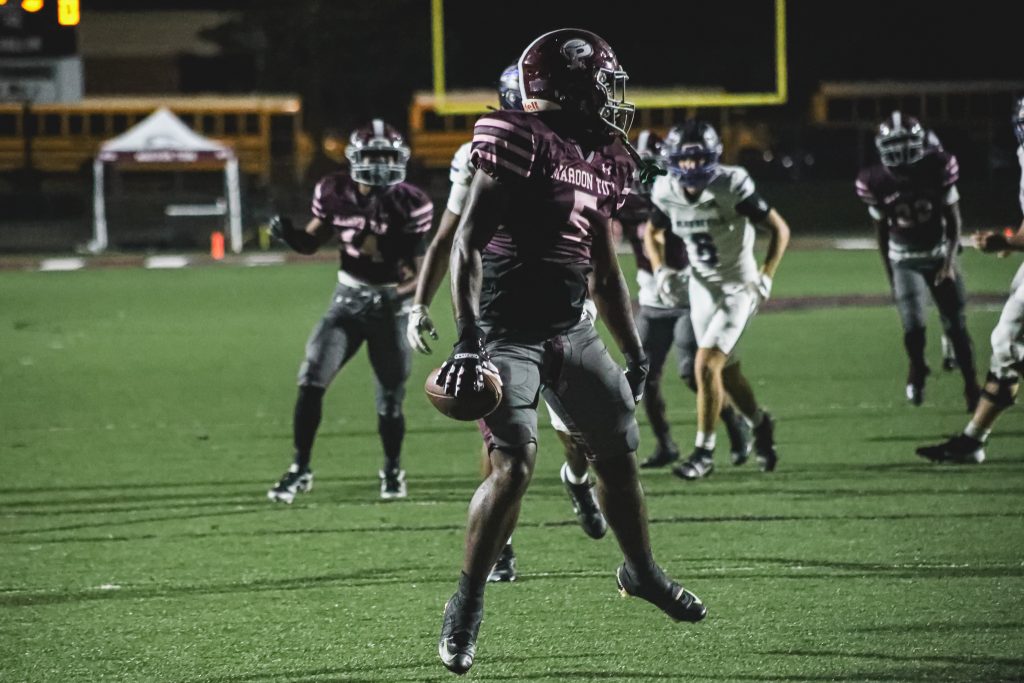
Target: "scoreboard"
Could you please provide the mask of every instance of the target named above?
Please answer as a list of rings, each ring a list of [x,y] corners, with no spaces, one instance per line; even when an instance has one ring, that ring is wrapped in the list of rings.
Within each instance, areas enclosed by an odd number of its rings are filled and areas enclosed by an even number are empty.
[[[82,64],[78,52],[77,27],[80,21],[80,0],[0,0],[0,102],[39,103],[72,102],[81,99],[83,88]]]
[[[77,54],[77,34],[76,27],[80,21],[80,0],[0,0],[0,58],[11,57],[62,57]]]

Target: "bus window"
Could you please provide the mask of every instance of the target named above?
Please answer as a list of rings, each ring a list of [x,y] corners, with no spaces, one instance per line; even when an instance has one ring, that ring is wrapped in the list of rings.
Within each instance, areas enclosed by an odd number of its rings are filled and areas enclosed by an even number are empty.
[[[292,115],[273,114],[270,118],[270,151],[272,155],[279,154],[289,154],[293,152],[295,147],[294,122]]]
[[[211,114],[206,114],[201,117],[201,126],[203,134],[212,135],[217,134],[216,127],[216,116]]]
[[[196,118],[194,114],[186,113],[177,114],[180,120],[193,130],[197,129],[196,128]]]
[[[12,137],[16,135],[17,129],[17,117],[13,114],[0,114],[0,136],[7,137]]]
[[[444,120],[433,111],[429,110],[424,112],[423,121],[423,129],[426,131],[442,131],[445,129]]]
[[[112,117],[113,127],[113,134],[119,134],[128,129],[128,117],[124,114],[116,114]]]
[[[239,114],[229,113],[223,115],[223,131],[224,135],[237,135],[239,131]]]
[[[43,118],[42,135],[49,136],[61,136],[61,114],[46,114]]]
[[[69,135],[82,135],[84,128],[84,120],[82,114],[71,114],[68,118]]]
[[[244,131],[246,135],[258,135],[260,132],[260,118],[258,114],[249,113],[245,115],[244,119],[245,121],[245,127]]]
[[[88,135],[95,137],[102,137],[107,135],[106,124],[106,119],[104,115],[100,114],[89,114],[89,120]]]

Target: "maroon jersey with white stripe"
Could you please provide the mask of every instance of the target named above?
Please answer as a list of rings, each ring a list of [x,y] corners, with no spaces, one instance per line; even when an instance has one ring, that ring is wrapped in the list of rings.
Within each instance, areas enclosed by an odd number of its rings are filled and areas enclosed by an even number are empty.
[[[525,339],[545,339],[574,325],[580,319],[587,294],[587,278],[592,270],[591,251],[594,230],[604,230],[609,219],[617,214],[630,190],[634,164],[617,140],[585,153],[575,141],[556,132],[549,124],[558,112],[534,114],[515,111],[495,111],[480,118],[475,125],[471,156],[473,166],[507,186],[512,197],[502,223],[483,253],[482,319],[494,332]]]
[[[424,252],[425,238],[431,227],[433,212],[432,202],[422,190],[406,182],[374,189],[369,195],[361,195],[356,184],[347,173],[335,173],[324,177],[316,186],[312,202],[312,215],[333,226],[339,239],[340,269],[370,284],[387,284],[400,282],[409,276],[402,271],[413,267],[413,260]]]
[[[895,171],[879,163],[861,171],[855,185],[858,196],[868,205],[870,214],[887,227],[890,235],[890,255],[896,258],[907,258],[938,253],[944,240],[944,208],[959,200],[955,185],[959,177],[959,168],[955,156],[937,149],[913,164]]]

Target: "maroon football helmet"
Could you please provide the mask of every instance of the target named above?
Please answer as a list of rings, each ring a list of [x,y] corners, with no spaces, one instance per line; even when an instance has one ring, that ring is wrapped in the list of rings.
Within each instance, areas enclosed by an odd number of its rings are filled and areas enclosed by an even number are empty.
[[[904,115],[899,111],[894,111],[879,124],[875,140],[875,144],[883,164],[890,168],[911,166],[926,155],[928,143],[928,134],[916,117]]]
[[[608,43],[594,33],[579,29],[561,29],[541,35],[526,48],[519,60],[520,86],[523,97],[523,109],[528,112],[560,110],[576,115],[591,132],[612,135],[625,134],[631,125],[635,107],[625,100],[625,85],[628,77]]]
[[[400,133],[381,119],[374,119],[370,124],[355,130],[351,135],[345,153],[351,167],[351,176],[357,182],[372,186],[389,186],[404,181],[406,174],[406,168],[410,155],[410,150]]]

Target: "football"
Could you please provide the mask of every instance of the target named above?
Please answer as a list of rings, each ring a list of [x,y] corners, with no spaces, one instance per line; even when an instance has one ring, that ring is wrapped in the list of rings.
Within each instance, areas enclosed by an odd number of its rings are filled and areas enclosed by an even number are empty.
[[[495,410],[502,400],[502,389],[499,380],[493,375],[489,373],[484,374],[485,386],[483,391],[464,394],[458,398],[445,394],[442,388],[435,383],[436,377],[441,368],[436,368],[428,374],[424,387],[428,399],[435,408],[443,414],[454,419],[464,421],[475,421],[481,419]]]

